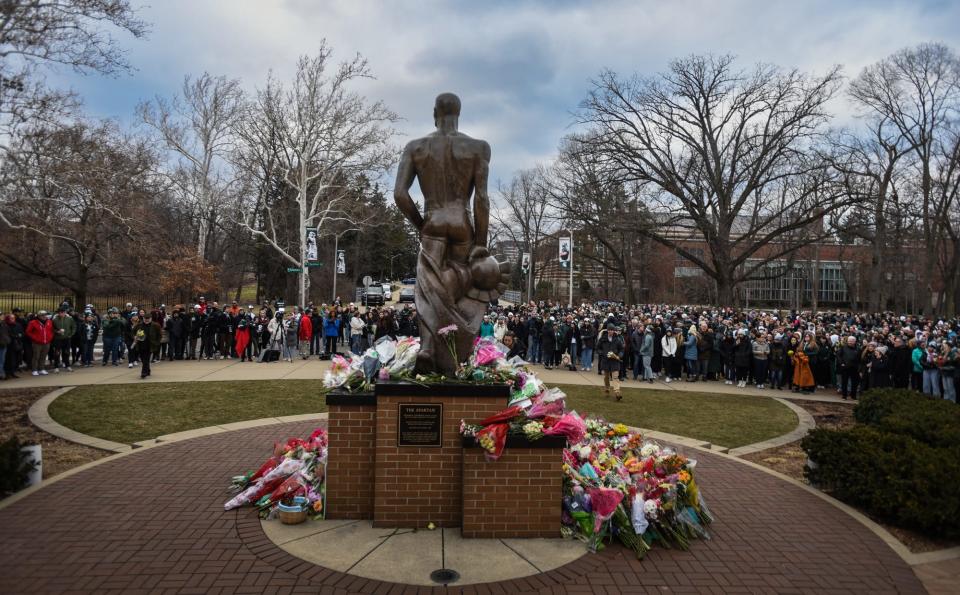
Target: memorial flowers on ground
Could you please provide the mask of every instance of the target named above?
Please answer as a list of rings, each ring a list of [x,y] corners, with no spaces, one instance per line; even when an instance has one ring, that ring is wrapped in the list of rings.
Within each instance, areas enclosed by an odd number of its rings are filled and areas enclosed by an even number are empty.
[[[474,425],[461,420],[460,435],[475,439],[495,472],[496,461],[504,455],[509,435],[535,442],[549,436],[562,437],[566,443],[563,454],[562,534],[583,540],[591,551],[596,551],[615,538],[641,557],[655,544],[686,549],[692,539],[709,538],[705,527],[713,520],[695,482],[696,461],[641,435],[620,423],[613,424],[596,417],[584,417],[566,408],[564,392],[544,385],[520,358],[506,359],[507,348],[490,338],[477,338],[471,356],[456,369],[455,378],[433,375],[414,375],[414,367],[420,346],[418,338],[383,338],[361,356],[335,356],[323,386],[355,392],[369,390],[378,379],[406,380],[414,383],[449,382],[480,384],[503,383],[511,387],[508,407]],[[240,493],[224,506],[228,509],[248,503],[258,506],[264,516],[270,516],[280,499],[293,495],[306,496],[314,516],[322,516],[324,507],[324,467],[326,459],[326,434],[320,429],[307,441],[289,440],[256,472],[234,479]],[[453,325],[440,330],[440,336],[452,338],[457,328]],[[455,355],[453,340],[447,342]]]

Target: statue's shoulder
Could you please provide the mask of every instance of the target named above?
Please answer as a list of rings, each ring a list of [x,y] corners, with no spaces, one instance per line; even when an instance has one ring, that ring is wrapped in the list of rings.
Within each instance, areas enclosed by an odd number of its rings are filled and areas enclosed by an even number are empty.
[[[480,139],[476,139],[462,133],[458,133],[458,141],[469,147],[471,151],[482,157],[484,160],[489,161],[491,153],[490,145],[487,141]]]

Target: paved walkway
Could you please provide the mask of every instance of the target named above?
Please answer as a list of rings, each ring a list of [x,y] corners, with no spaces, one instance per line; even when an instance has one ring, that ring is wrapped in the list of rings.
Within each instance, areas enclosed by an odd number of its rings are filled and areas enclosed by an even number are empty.
[[[1,384],[2,388],[75,386],[97,384],[177,382],[243,380],[297,380],[322,379],[329,366],[329,362],[313,358],[291,362],[254,363],[235,360],[187,361],[164,362],[152,365],[152,374],[146,381],[139,378],[139,366],[129,370],[124,363],[119,367],[95,365],[91,368],[78,368],[74,371],[35,377],[29,375]],[[651,384],[646,382],[627,380],[622,386],[630,388],[647,388],[655,390],[684,391],[776,397],[803,400],[842,402],[833,389],[821,390],[809,395],[782,390],[747,388],[742,389],[719,382],[666,382],[658,380]],[[602,377],[595,372],[590,373],[561,370],[546,370],[537,364],[534,369],[539,377],[549,385],[560,384],[603,385]]]
[[[133,451],[47,483],[45,487],[0,506],[0,592],[157,593],[305,592],[316,593],[379,593],[408,592],[403,586],[347,575],[294,558],[269,540],[251,509],[223,512],[229,476],[257,466],[277,440],[308,433],[315,423],[297,422],[234,431]],[[447,589],[437,588],[431,592],[498,593],[756,593],[923,593],[923,588],[907,564],[876,535],[843,511],[804,489],[726,456],[691,450],[687,453],[698,459],[698,480],[718,521],[711,527],[712,540],[694,543],[689,552],[655,549],[641,562],[617,545],[551,571],[518,580]]]

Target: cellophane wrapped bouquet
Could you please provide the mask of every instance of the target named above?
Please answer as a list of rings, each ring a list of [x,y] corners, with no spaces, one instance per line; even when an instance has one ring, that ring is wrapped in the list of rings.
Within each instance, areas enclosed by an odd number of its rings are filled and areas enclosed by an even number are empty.
[[[300,496],[306,498],[309,516],[322,519],[325,509],[325,476],[328,442],[327,431],[319,427],[307,439],[291,438],[284,443],[275,445],[274,452],[258,469],[232,478],[231,489],[238,494],[224,504],[224,509],[228,510],[249,504],[256,506],[264,518],[274,516],[278,503]]]

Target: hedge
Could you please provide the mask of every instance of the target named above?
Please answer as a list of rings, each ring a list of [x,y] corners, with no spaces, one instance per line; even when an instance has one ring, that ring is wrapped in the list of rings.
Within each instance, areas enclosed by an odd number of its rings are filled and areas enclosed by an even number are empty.
[[[858,423],[868,425],[883,431],[909,436],[921,442],[936,447],[948,447],[960,445],[960,407],[951,402],[935,398],[913,391],[901,389],[873,389],[863,395],[854,410],[854,418]]]
[[[805,471],[810,481],[839,499],[894,524],[945,537],[960,537],[960,446],[938,447],[923,443],[904,433],[893,433],[863,424],[846,430],[814,429],[801,442],[802,447],[816,466]]]

